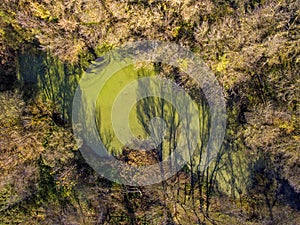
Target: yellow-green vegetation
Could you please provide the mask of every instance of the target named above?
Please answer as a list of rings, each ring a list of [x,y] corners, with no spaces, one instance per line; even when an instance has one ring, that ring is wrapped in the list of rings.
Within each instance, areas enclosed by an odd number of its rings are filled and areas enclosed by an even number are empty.
[[[121,150],[124,144],[118,140],[118,138],[113,135],[115,133],[113,128],[112,121],[112,111],[115,101],[117,97],[124,88],[132,82],[137,81],[141,73],[136,69],[135,69],[133,64],[120,70],[114,74],[112,76],[109,80],[105,81],[105,84],[98,97],[97,107],[99,107],[100,124],[99,125],[99,132],[101,135],[103,140],[110,139],[108,143],[104,143],[108,146],[113,149],[117,149]],[[133,134],[136,138],[140,136],[144,138],[146,137],[146,133],[144,129],[138,120],[137,115],[137,110],[135,104],[130,111],[129,118],[129,122],[130,128]],[[125,106],[133,100],[138,98],[138,90],[135,90],[136,96],[128,96],[128,102],[123,102]],[[153,76],[155,73],[153,68],[152,70],[144,71],[149,76]],[[125,120],[127,119],[121,116],[120,120]]]
[[[137,0],[133,1],[99,0],[1,0],[0,5],[0,214],[0,224],[300,224],[300,157],[299,153],[300,139],[300,53],[300,0],[209,0],[199,1],[189,0],[175,1]],[[82,72],[98,57],[127,42],[146,39],[175,42],[189,48],[203,59],[215,74],[224,91],[227,109],[227,127],[225,140],[216,160],[203,171],[197,170],[199,155],[192,157],[187,166],[169,180],[152,186],[132,188],[113,183],[97,175],[82,158],[73,139],[70,120],[72,98]],[[202,143],[206,143],[209,118],[207,104],[199,86],[184,73],[167,65],[156,64],[147,69],[150,74],[171,79],[190,94],[200,108],[201,140],[198,153],[204,152]],[[111,103],[117,91],[136,78],[140,70],[129,67],[116,73],[99,95],[98,102],[103,120],[100,126],[100,133],[112,133],[109,121]],[[130,110],[130,122],[134,134],[144,136],[145,121],[138,119],[136,113],[146,101]],[[176,146],[173,127],[167,135],[166,148],[171,152]],[[110,140],[120,158],[124,157],[121,145],[107,135],[107,145]],[[146,157],[147,155],[129,154],[133,161]],[[141,139],[135,141],[142,146]],[[180,66],[186,66],[184,60]]]

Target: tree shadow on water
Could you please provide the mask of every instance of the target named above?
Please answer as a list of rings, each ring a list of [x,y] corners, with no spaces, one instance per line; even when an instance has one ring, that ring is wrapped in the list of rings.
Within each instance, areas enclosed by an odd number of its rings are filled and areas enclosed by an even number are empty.
[[[52,106],[47,113],[51,114],[55,120],[56,117],[57,122],[66,123],[71,121],[72,103],[74,94],[83,71],[81,67],[77,65],[73,65],[62,62],[55,57],[50,55],[51,54],[33,50],[30,52],[23,52],[18,54],[18,59],[17,68],[19,80],[23,94],[23,98],[27,101],[32,100],[36,101],[39,98],[45,102],[49,102]]]

